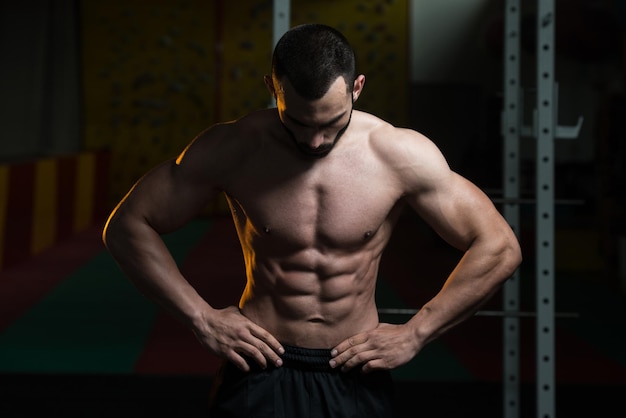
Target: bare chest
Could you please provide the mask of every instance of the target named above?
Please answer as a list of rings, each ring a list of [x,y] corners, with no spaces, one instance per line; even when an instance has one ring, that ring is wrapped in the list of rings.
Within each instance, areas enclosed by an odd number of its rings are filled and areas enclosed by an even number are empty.
[[[260,163],[244,168],[227,192],[235,220],[246,241],[261,236],[280,238],[281,242],[294,249],[311,248],[339,248],[346,249],[359,246],[371,239],[394,220],[399,193],[385,168],[371,160],[354,159],[341,164],[321,162],[306,167],[296,166],[284,166]]]

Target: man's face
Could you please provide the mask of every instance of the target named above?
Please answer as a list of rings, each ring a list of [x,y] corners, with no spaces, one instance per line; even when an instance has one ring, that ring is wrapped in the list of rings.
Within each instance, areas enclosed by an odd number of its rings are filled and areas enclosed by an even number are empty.
[[[307,156],[314,158],[321,158],[327,155],[347,129],[351,118],[353,105],[353,96],[348,90],[344,78],[339,76],[330,87],[328,91],[322,98],[314,100],[307,100],[298,95],[287,79],[282,80],[278,86],[275,79],[276,92],[276,102],[281,121],[299,150]]]

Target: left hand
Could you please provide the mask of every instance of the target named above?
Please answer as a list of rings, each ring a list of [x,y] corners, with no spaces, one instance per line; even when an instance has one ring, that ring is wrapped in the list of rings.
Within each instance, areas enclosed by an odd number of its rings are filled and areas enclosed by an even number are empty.
[[[347,371],[360,366],[362,371],[366,373],[376,370],[391,370],[408,362],[421,350],[414,334],[406,324],[400,325],[381,323],[373,330],[358,334],[340,343],[331,351],[332,359],[329,364],[334,368],[339,368],[343,371]]]

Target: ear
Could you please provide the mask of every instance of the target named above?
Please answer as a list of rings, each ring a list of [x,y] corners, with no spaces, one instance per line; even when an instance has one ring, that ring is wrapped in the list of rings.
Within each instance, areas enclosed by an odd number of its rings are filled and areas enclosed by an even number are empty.
[[[265,75],[264,78],[264,82],[268,90],[274,99],[276,99],[276,92],[273,81],[272,76],[268,75]]]
[[[353,94],[353,102],[355,102],[359,97],[364,87],[365,81],[365,76],[362,74],[355,79],[353,89],[352,96]]]

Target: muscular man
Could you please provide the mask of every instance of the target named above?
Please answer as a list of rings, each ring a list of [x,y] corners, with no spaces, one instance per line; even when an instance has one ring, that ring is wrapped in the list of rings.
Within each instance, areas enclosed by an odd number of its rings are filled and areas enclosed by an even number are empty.
[[[302,25],[287,32],[276,46],[272,62],[272,74],[264,80],[278,107],[254,112],[236,121],[213,126],[197,136],[177,159],[166,162],[144,176],[113,211],[104,233],[105,244],[128,277],[140,291],[170,311],[193,331],[203,346],[227,362],[216,384],[212,416],[273,417],[379,417],[391,415],[389,371],[410,361],[429,342],[474,313],[517,268],[522,258],[516,237],[489,199],[475,185],[452,171],[433,142],[415,131],[397,128],[376,117],[352,108],[364,88],[365,76],[356,74],[354,54],[345,38],[334,29],[320,25]],[[465,253],[439,293],[404,325],[380,324],[374,294],[380,260],[403,206],[409,205],[446,241]],[[219,193],[226,194],[243,251],[247,283],[237,308],[213,309],[184,278],[158,235],[177,229],[197,215]]]

